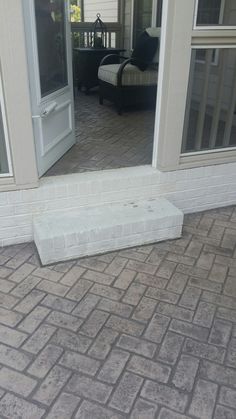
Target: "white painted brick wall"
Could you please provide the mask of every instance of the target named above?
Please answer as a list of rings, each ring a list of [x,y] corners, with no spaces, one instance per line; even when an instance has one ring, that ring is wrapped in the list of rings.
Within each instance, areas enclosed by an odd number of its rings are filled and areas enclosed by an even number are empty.
[[[46,264],[89,255],[145,244],[179,237],[181,236],[183,221],[183,212],[178,209],[165,199],[159,198],[155,199],[151,198],[144,201],[137,200],[127,203],[126,202],[107,205],[94,206],[89,208],[85,207],[70,211],[66,211],[59,213],[44,214],[35,217],[33,222],[34,240],[38,250],[42,263]]]
[[[34,215],[38,214],[88,206],[98,205],[106,203],[129,201],[133,199],[144,199],[150,197],[164,197],[186,213],[195,212],[217,207],[236,204],[236,162],[226,164],[168,172],[160,172],[148,166],[87,173],[47,178],[40,180],[40,187],[36,189],[5,192],[0,193],[0,246],[23,242],[32,241],[32,220]]]

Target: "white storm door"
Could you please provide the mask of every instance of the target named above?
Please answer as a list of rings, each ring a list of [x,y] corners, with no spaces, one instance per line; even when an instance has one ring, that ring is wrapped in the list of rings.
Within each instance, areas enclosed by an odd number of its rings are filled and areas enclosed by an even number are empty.
[[[68,151],[75,142],[74,115],[73,88],[72,63],[70,19],[70,4],[69,0],[23,0],[27,47],[28,53],[28,62],[31,96],[32,114],[38,170],[39,176],[43,175],[50,167]]]

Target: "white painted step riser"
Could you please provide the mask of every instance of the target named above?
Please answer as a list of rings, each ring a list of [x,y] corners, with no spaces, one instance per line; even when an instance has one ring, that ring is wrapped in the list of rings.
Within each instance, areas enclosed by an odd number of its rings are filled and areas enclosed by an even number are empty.
[[[148,231],[158,231],[161,227],[162,229],[170,227],[170,223],[174,226],[179,223],[179,217],[173,217],[172,219],[168,218],[162,222],[153,220],[149,222],[139,223],[124,225],[119,225],[115,227],[111,228],[99,228],[99,227],[95,230],[93,230],[82,232],[76,235],[76,233],[69,234],[65,236],[56,236],[52,238],[50,243],[48,245],[49,250],[51,245],[57,248],[61,248],[73,246],[76,242],[82,244],[89,242],[94,242],[94,241],[114,239],[121,237],[126,237],[130,235],[143,234]]]
[[[145,201],[139,201],[106,206],[102,206],[63,213],[59,215],[44,214],[34,219],[34,239],[40,255],[43,264],[47,264],[60,261],[107,252],[120,249],[126,248],[173,238],[180,237],[183,220],[183,213],[170,203],[164,199],[149,199]]]
[[[84,254],[82,255],[86,257],[86,252],[92,253],[90,252],[94,250],[98,251],[100,246],[102,253],[105,249],[107,253],[110,249],[110,247],[121,247],[124,241],[124,237],[120,237],[114,238],[110,237],[105,239],[92,242],[88,242],[80,244],[78,242],[72,246],[65,245],[65,246],[58,245],[55,243],[54,247],[55,251],[62,254],[67,251],[71,252],[74,251],[76,252],[77,250]],[[125,236],[125,240],[127,247],[140,245],[140,243],[154,242],[156,241],[167,240],[167,236],[172,239],[174,234],[175,239],[177,233],[180,238],[182,230],[182,225],[148,232]],[[40,247],[43,248],[45,252],[50,250],[50,247],[47,246],[47,241],[42,241]]]
[[[89,243],[75,247],[55,248],[54,254],[53,258],[49,261],[48,252],[44,252],[42,248],[39,252],[41,255],[41,259],[48,261],[44,264],[51,264],[60,261],[64,261],[74,259],[80,257],[92,256],[117,250],[156,243],[161,241],[175,239],[181,237],[182,233],[182,225],[180,226],[172,227],[168,229],[164,229],[163,231],[143,233],[138,235],[134,238],[134,236],[126,237],[126,241],[125,246],[123,238],[118,239],[114,240],[107,240],[90,244]]]

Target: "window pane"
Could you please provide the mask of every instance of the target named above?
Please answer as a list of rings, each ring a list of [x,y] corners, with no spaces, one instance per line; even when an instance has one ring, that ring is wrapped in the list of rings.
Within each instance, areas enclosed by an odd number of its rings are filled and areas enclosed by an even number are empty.
[[[5,137],[3,123],[2,115],[1,104],[0,105],[0,174],[4,174],[9,172],[6,149],[5,142]]]
[[[42,97],[47,95],[66,86],[68,84],[67,71],[66,46],[65,19],[65,4],[64,0],[35,0],[35,10],[36,18],[37,36],[39,63],[41,90]]]
[[[187,152],[232,147],[236,147],[236,49],[231,48],[227,49],[208,49],[202,50],[200,55],[199,50],[193,49],[192,53],[188,94],[186,109],[184,133],[183,138],[182,152]]]
[[[235,0],[199,0],[198,4],[197,25],[200,26],[214,26],[218,25],[227,26],[232,26],[236,25],[236,4]]]

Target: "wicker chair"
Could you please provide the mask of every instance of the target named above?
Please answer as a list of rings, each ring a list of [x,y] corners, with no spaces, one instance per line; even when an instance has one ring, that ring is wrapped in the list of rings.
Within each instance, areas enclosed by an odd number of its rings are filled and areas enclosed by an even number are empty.
[[[141,71],[136,65],[132,64],[134,58],[129,58],[110,54],[103,58],[100,65],[98,73],[99,85],[99,101],[102,106],[104,99],[109,100],[114,103],[120,116],[124,107],[132,105],[155,105],[156,101],[159,54],[159,47],[152,61],[148,66],[145,71]],[[150,28],[146,30],[151,36],[160,38],[160,28]]]

